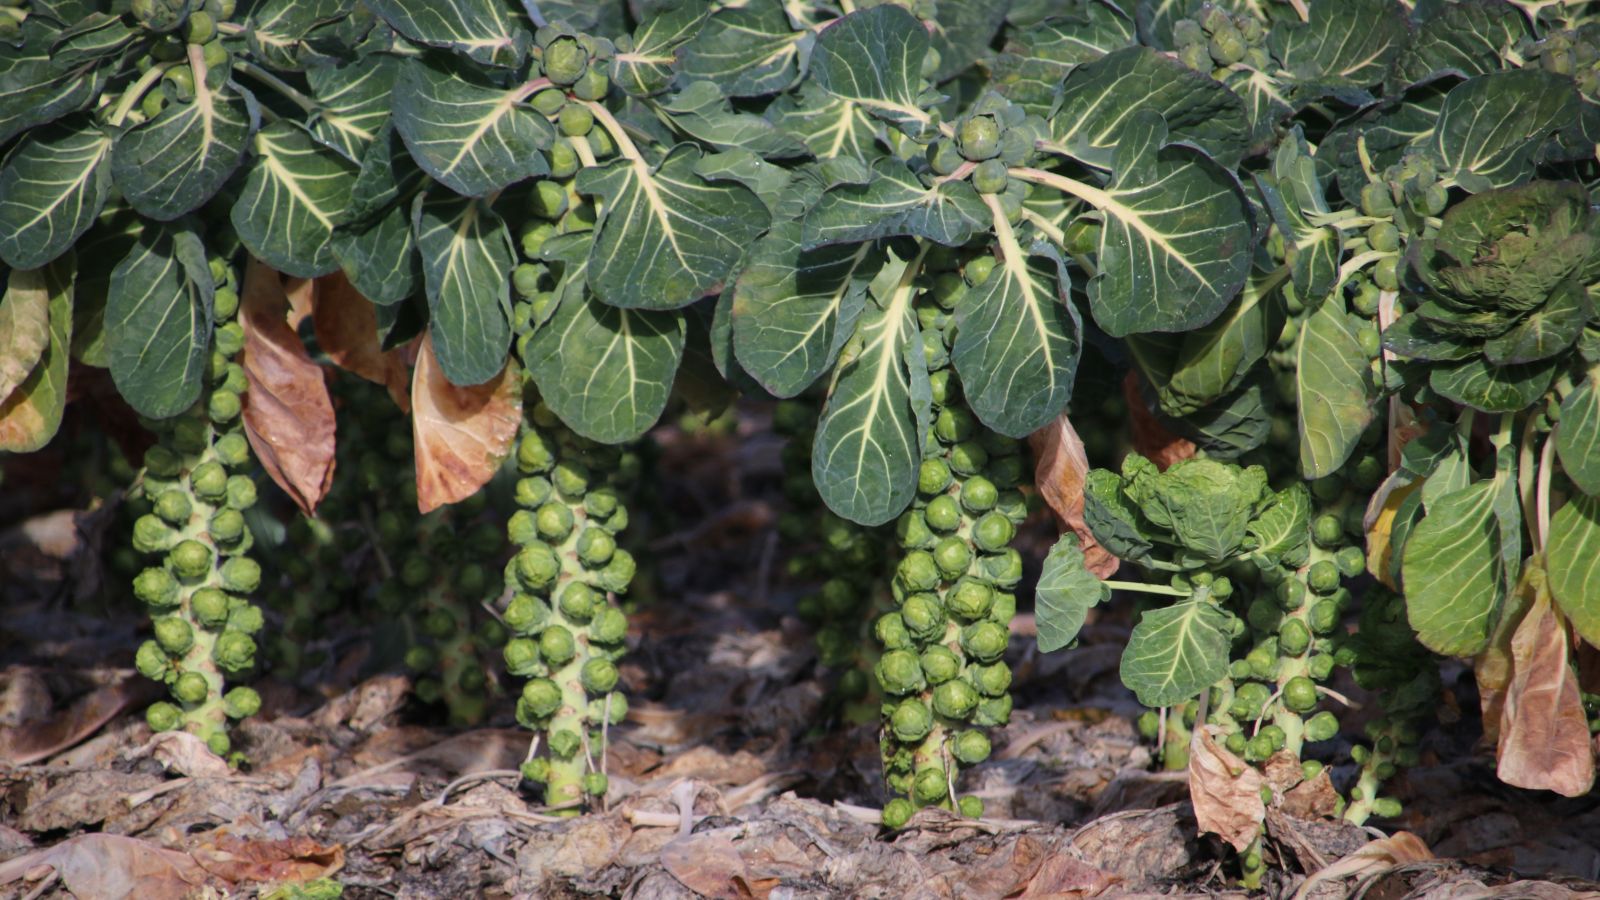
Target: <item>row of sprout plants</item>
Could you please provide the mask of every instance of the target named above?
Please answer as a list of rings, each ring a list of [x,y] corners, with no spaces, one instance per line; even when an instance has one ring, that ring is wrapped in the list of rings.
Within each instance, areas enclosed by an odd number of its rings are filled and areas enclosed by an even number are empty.
[[[1593,787],[1595,699],[1576,662],[1600,643],[1600,227],[1593,197],[1600,123],[1600,21],[1585,3],[1544,0],[723,0],[435,0],[9,0],[0,7],[0,449],[25,454],[51,442],[70,397],[68,371],[104,369],[148,438],[127,487],[132,594],[151,616],[135,664],[169,694],[146,711],[152,730],[186,730],[237,762],[233,725],[262,706],[251,677],[325,666],[342,597],[375,611],[396,635],[419,700],[470,726],[504,702],[530,733],[525,787],[563,815],[597,808],[607,792],[606,740],[629,716],[618,664],[628,647],[627,593],[637,565],[625,535],[647,435],[669,408],[758,410],[786,440],[779,527],[831,687],[823,729],[880,719],[886,829],[903,828],[924,806],[983,816],[961,773],[986,759],[1012,708],[1013,617],[1032,609],[1040,652],[1072,646],[1088,618],[1133,610],[1120,670],[1163,765],[1234,799],[1229,817],[1196,802],[1198,825],[1234,846],[1239,879],[1261,883],[1265,810],[1287,804],[1359,824],[1401,813],[1387,789],[1440,705],[1440,665],[1460,660],[1475,676],[1501,780],[1576,796]],[[1065,533],[1043,559],[1024,557],[1018,530],[1041,506],[1029,436],[1047,430],[1091,451],[1059,513]],[[1163,452],[1120,451],[1129,421],[1168,436]],[[1352,682],[1377,699],[1363,731],[1346,727]],[[1073,390],[1084,356],[1097,388]]]

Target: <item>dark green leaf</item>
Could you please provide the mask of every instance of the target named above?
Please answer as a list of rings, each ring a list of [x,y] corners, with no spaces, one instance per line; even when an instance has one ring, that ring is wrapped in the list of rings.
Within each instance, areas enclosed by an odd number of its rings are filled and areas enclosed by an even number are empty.
[[[1342,298],[1335,295],[1307,317],[1301,327],[1296,348],[1300,467],[1307,479],[1329,476],[1344,464],[1375,413],[1376,392],[1369,361],[1357,337],[1357,321],[1345,310]]]
[[[1507,332],[1486,341],[1483,346],[1485,358],[1496,365],[1538,362],[1564,353],[1576,342],[1589,315],[1589,303],[1586,290],[1577,280],[1569,279],[1556,288],[1543,305],[1532,311]]]
[[[305,73],[313,95],[322,106],[312,123],[312,133],[352,161],[360,162],[367,148],[378,136],[389,119],[391,106],[398,102],[394,95],[401,64],[395,57],[383,54],[373,54],[348,64],[315,66]]]
[[[0,146],[27,129],[50,122],[68,113],[88,107],[105,88],[115,68],[90,62],[69,67],[51,59],[50,47],[58,31],[42,17],[31,17],[22,23],[23,44],[15,48],[0,40]]]
[[[1310,535],[1311,511],[1311,498],[1305,485],[1298,483],[1275,493],[1274,502],[1248,525],[1248,532],[1254,540],[1254,550],[1273,563],[1283,563],[1296,567],[1304,562]]]
[[[1575,486],[1591,496],[1600,496],[1600,368],[1590,369],[1561,403],[1560,420],[1556,430],[1556,448],[1564,470]]]
[[[673,80],[677,49],[696,35],[709,10],[708,5],[689,2],[645,19],[633,32],[634,48],[627,52],[619,52],[611,59],[610,76],[624,92],[636,97],[649,97],[665,91]]]
[[[1085,478],[1085,521],[1099,544],[1118,558],[1134,561],[1144,558],[1152,548],[1151,538],[1147,535],[1143,516],[1122,494],[1122,482],[1116,473],[1103,469],[1092,469]]]
[[[692,145],[680,144],[653,170],[641,160],[618,159],[601,167],[583,169],[575,180],[578,191],[602,198],[603,208],[590,258],[588,276],[590,286],[602,301],[617,307],[665,309],[681,307],[722,288],[753,241],[767,228],[771,217],[759,197],[741,184],[725,181],[710,183],[694,173],[702,153]]]
[[[1514,49],[1533,34],[1526,15],[1506,0],[1461,0],[1461,2],[1434,4],[1430,14],[1419,22],[1409,46],[1397,61],[1395,77],[1403,84],[1415,83],[1441,70],[1456,70],[1469,77],[1508,68],[1501,55]]]
[[[393,122],[417,162],[427,173],[463,195],[482,196],[529,177],[546,174],[549,170],[541,150],[549,148],[555,134],[544,117],[523,103],[535,90],[532,82],[505,89],[467,66],[436,55],[405,62],[394,96]]]
[[[313,277],[333,271],[339,266],[332,249],[333,230],[345,217],[356,175],[357,166],[314,140],[303,128],[282,119],[258,132],[254,138],[255,158],[251,161],[240,195],[231,210],[231,220],[239,237],[254,255],[278,271],[298,277]]]
[[[1550,589],[1553,599],[1581,637],[1594,646],[1600,646],[1600,498],[1578,495],[1557,511],[1551,520],[1549,539],[1545,557]]]
[[[317,59],[322,55],[307,48],[318,28],[349,16],[356,5],[350,0],[266,0],[251,7],[246,31],[252,55],[268,66],[282,70],[298,70],[308,58]]]
[[[1579,112],[1579,98],[1571,79],[1534,67],[1473,77],[1449,91],[1426,149],[1438,160],[1441,174],[1460,176],[1466,172],[1496,188],[1519,183],[1533,176],[1535,155],[1551,136],[1570,125]]]
[[[213,284],[203,244],[192,231],[154,225],[141,232],[137,243],[112,272],[105,314],[109,368],[119,392],[137,412],[152,418],[167,418],[183,412],[199,398],[211,341]]]
[[[527,364],[543,399],[571,428],[587,438],[605,443],[618,443],[638,438],[657,421],[666,404],[685,345],[685,313],[618,309],[589,296],[571,295],[564,298],[552,319],[536,331],[529,346]]]
[[[1036,618],[1038,630],[1037,640],[1040,652],[1050,652],[1067,646],[1076,639],[1090,608],[1109,598],[1110,592],[1100,580],[1086,569],[1084,555],[1075,534],[1068,532],[1059,539],[1046,557],[1036,590]]]
[[[1146,611],[1132,631],[1122,657],[1120,672],[1123,683],[1134,691],[1140,703],[1150,707],[1170,706],[1194,697],[1227,675],[1229,660],[1229,643],[1226,614],[1206,600],[1198,599]]]
[[[103,163],[111,152],[112,140],[92,119],[84,115],[70,117],[29,133],[7,157],[0,175],[0,258],[15,269],[36,269],[65,252],[96,220],[111,193],[111,168]]]
[[[808,154],[807,146],[797,137],[776,129],[766,119],[751,113],[735,112],[716,84],[709,81],[696,81],[682,91],[663,100],[659,108],[681,130],[697,140],[723,150],[744,150],[762,157],[778,159],[804,156]]]
[[[798,91],[780,95],[769,108],[766,115],[776,127],[801,139],[814,155],[822,158],[847,157],[871,159],[881,155],[877,137],[883,129],[882,123],[859,104],[827,93],[810,80],[802,83]]]
[[[353,286],[365,297],[380,306],[396,303],[416,295],[422,283],[422,273],[409,213],[404,205],[397,202],[378,217],[361,223],[344,226],[335,231],[332,241],[332,253]]]
[[[827,27],[819,36],[810,61],[810,75],[823,89],[840,98],[859,105],[912,134],[920,133],[929,122],[929,116],[918,103],[922,64],[930,43],[927,29],[903,7],[885,4],[850,14]]]
[[[1447,494],[1429,508],[1427,515],[1412,529],[1405,542],[1402,565],[1408,620],[1424,645],[1440,654],[1462,657],[1474,655],[1487,645],[1497,610],[1505,595],[1499,551],[1500,535],[1494,508],[1503,483],[1491,478]]]
[[[405,2],[401,0],[367,0],[367,5],[405,37],[423,44],[452,50],[480,63],[514,68],[522,63],[528,51],[532,36],[510,2],[499,0],[435,0],[425,3]]]
[[[958,246],[988,227],[989,213],[977,192],[964,180],[950,180],[931,188],[925,185],[904,161],[886,158],[873,165],[871,180],[865,184],[844,184],[829,189],[805,217],[804,240],[805,247],[858,242],[899,235],[922,237],[949,246]]]
[[[1273,27],[1268,39],[1273,53],[1295,79],[1322,87],[1371,87],[1384,80],[1393,61],[1409,42],[1410,35],[1405,10],[1396,0],[1341,0],[1337,3],[1310,3],[1310,19],[1305,23],[1281,23]]]
[[[678,59],[682,74],[692,80],[710,80],[716,82],[729,97],[758,96],[776,93],[792,85],[798,76],[800,58],[811,39],[807,32],[794,30],[782,3],[777,0],[751,0],[742,6],[720,9],[701,25],[695,37],[678,49]]]
[[[1380,172],[1397,162],[1414,141],[1425,140],[1432,132],[1449,89],[1457,82],[1454,78],[1442,77],[1414,87],[1392,98],[1386,98],[1336,126],[1317,147],[1318,161],[1333,167],[1341,193],[1350,205],[1358,202],[1361,188],[1369,181],[1360,158],[1363,147],[1375,170]]]
[[[1194,71],[1172,58],[1143,47],[1128,47],[1074,68],[1063,83],[1060,106],[1050,119],[1053,142],[1081,161],[1102,168],[1112,167],[1120,145],[1126,141],[1141,142],[1137,113],[1144,111],[1158,113],[1167,124],[1169,140],[1193,143],[1227,168],[1237,165],[1247,148],[1249,129],[1241,99],[1216,80]]]
[[[1162,411],[1171,416],[1185,416],[1197,412],[1235,389],[1272,345],[1283,328],[1284,310],[1278,291],[1283,279],[1279,272],[1253,272],[1241,293],[1220,316],[1202,328],[1176,336],[1157,333],[1127,337],[1129,351],[1156,392]]]
[[[100,12],[94,12],[68,23],[70,27],[61,33],[52,44],[50,53],[52,61],[61,66],[72,66],[116,55],[141,35],[140,31],[126,24],[121,16]]]
[[[186,103],[170,103],[158,116],[124,133],[116,142],[111,169],[117,188],[136,210],[152,218],[167,221],[192,211],[212,198],[238,167],[251,133],[252,117],[245,99],[223,80],[227,73],[216,69],[205,78],[205,84],[196,83],[195,99]]]
[[[994,89],[1035,115],[1049,116],[1062,81],[1075,66],[1098,59],[1112,52],[1137,43],[1132,21],[1112,6],[1098,2],[1086,2],[1072,10],[1010,33],[1004,49],[993,63]]]
[[[105,327],[105,315],[114,267],[133,250],[148,222],[126,207],[112,207],[103,212],[96,224],[78,241],[74,249],[78,264],[73,303],[72,356],[84,364],[104,368],[109,364]]]
[[[483,200],[436,193],[419,195],[413,207],[413,221],[431,314],[431,330],[436,356],[447,379],[458,386],[487,382],[502,370],[512,337],[510,318],[510,274],[518,259],[505,223]]]
[[[1430,371],[1429,384],[1432,389],[1446,398],[1482,411],[1492,413],[1521,411],[1533,405],[1544,393],[1551,383],[1556,368],[1553,360],[1521,365],[1495,366],[1481,358],[1472,358],[1459,363],[1435,366]]]
[[[1064,263],[1055,249],[1039,241],[1025,251],[996,201],[991,200],[1000,259],[990,276],[966,296],[957,308],[957,336],[950,353],[965,396],[975,415],[989,428],[1012,437],[1023,438],[1054,420],[1065,408],[1071,396],[1081,345],[1081,320],[1069,300],[1070,281]]]

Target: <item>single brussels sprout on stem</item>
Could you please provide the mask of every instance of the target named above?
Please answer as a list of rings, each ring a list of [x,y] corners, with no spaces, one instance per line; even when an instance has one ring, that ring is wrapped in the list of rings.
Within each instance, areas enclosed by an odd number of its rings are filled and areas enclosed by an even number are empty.
[[[247,555],[254,540],[241,515],[255,503],[255,486],[248,473],[251,450],[239,424],[238,408],[244,375],[237,361],[238,343],[221,339],[234,310],[218,308],[218,332],[201,396],[190,409],[172,418],[151,423],[159,440],[146,454],[145,467],[135,484],[152,509],[135,523],[132,545],[140,553],[160,557],[160,563],[146,568],[134,578],[134,594],[150,608],[155,636],[140,647],[135,660],[141,674],[168,685],[172,699],[152,704],[146,717],[155,731],[183,729],[201,737],[214,752],[226,756],[232,748],[227,722],[256,713],[261,698],[249,687],[226,688],[228,680],[248,674],[255,667],[256,633],[262,628],[262,612],[246,599],[261,583],[261,567]],[[224,260],[212,260],[219,291],[236,290],[237,276]]]
[[[627,591],[636,569],[631,553],[617,546],[616,537],[627,524],[627,510],[619,498],[628,476],[637,470],[625,449],[596,443],[573,433],[542,401],[530,407],[516,450],[516,464],[521,477],[514,493],[520,508],[509,520],[506,531],[515,548],[504,574],[513,594],[502,618],[511,635],[503,654],[510,674],[526,678],[516,710],[518,722],[537,732],[533,749],[546,748],[547,754],[523,765],[524,778],[544,783],[546,803],[560,814],[577,814],[590,800],[606,793],[604,766],[608,728],[625,718],[628,703],[619,690],[618,663],[624,653],[628,622],[612,598]]]

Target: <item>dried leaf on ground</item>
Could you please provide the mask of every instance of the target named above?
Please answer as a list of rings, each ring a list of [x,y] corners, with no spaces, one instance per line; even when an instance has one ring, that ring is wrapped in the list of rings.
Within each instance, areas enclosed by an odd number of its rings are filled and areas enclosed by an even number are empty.
[[[306,837],[260,840],[252,839],[220,829],[211,838],[191,851],[192,858],[208,872],[229,882],[249,884],[310,881],[336,873],[344,866],[345,851],[340,845],[324,845]]]
[[[730,900],[753,896],[748,884],[748,868],[729,837],[713,833],[685,835],[670,842],[661,850],[661,862],[664,868],[686,887],[704,896]]]
[[[1575,671],[1570,664],[1571,638],[1566,620],[1555,610],[1541,580],[1537,581],[1532,605],[1511,639],[1512,677],[1505,696],[1499,734],[1497,775],[1506,783],[1530,789],[1551,790],[1568,797],[1582,796],[1593,787],[1595,776],[1594,751]]]
[[[1099,545],[1084,519],[1084,483],[1089,467],[1085,449],[1067,414],[1063,412],[1055,421],[1030,435],[1029,442],[1036,459],[1035,482],[1041,496],[1055,514],[1060,528],[1069,529],[1078,537],[1087,570],[1099,578],[1108,578],[1117,571],[1121,561]]]
[[[0,298],[0,402],[4,401],[35,369],[49,343],[49,304],[51,291],[41,271],[13,271]]]
[[[43,721],[27,721],[0,728],[0,762],[12,765],[24,765],[48,758],[79,743],[95,733],[125,709],[142,699],[145,692],[134,678],[124,678],[98,688],[78,699],[64,712],[50,716]]]
[[[488,482],[510,451],[522,419],[522,379],[515,361],[509,361],[499,374],[481,385],[462,387],[451,384],[437,364],[430,336],[423,339],[413,374],[412,393],[418,504],[423,513],[470,497]]]
[[[1175,462],[1193,457],[1197,449],[1191,441],[1174,435],[1164,427],[1150,410],[1141,393],[1139,376],[1136,371],[1130,370],[1122,383],[1134,450],[1151,461],[1163,471]]]
[[[318,279],[312,316],[318,344],[338,366],[363,378],[386,387],[391,397],[403,411],[410,412],[410,400],[407,390],[410,373],[401,350],[383,351],[379,336],[375,305],[359,292],[341,271]]]
[[[1222,746],[1215,738],[1222,730],[1220,726],[1207,725],[1195,730],[1190,745],[1189,784],[1192,804],[1201,833],[1215,833],[1242,853],[1257,837],[1266,812],[1261,796],[1262,774]]]
[[[1295,900],[1307,897],[1313,888],[1329,881],[1358,876],[1368,876],[1403,864],[1434,859],[1433,854],[1422,840],[1409,832],[1401,831],[1389,837],[1373,841],[1310,877],[1294,894]]]
[[[129,900],[172,900],[187,896],[206,881],[206,873],[188,854],[163,848],[150,842],[119,835],[95,833],[75,836],[47,849],[22,856],[0,865],[0,886],[12,884],[39,866],[48,866],[57,872],[68,891],[78,898],[125,898]]]
[[[169,731],[155,734],[141,747],[129,752],[129,758],[153,757],[167,770],[184,776],[222,778],[228,777],[234,773],[228,763],[210,749],[204,740],[193,734],[183,731]]]
[[[245,337],[241,360],[250,384],[243,414],[246,434],[264,469],[307,515],[312,515],[331,486],[335,462],[335,416],[321,367],[310,359],[299,337],[286,320],[287,299],[279,273],[251,257],[246,266],[239,316]]]

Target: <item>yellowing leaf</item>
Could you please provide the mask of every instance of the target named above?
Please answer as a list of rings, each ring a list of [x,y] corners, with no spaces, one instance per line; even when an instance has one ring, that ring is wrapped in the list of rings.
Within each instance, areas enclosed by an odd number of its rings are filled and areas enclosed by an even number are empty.
[[[288,302],[280,274],[252,257],[246,265],[239,315],[245,337],[241,360],[249,383],[243,416],[246,436],[266,472],[306,514],[311,516],[331,486],[335,463],[335,417],[322,368],[310,359],[297,333],[287,323]]]
[[[413,422],[419,511],[426,513],[442,505],[466,500],[487,483],[510,451],[522,419],[522,377],[514,361],[509,361],[501,372],[482,384],[462,388],[449,382],[436,361],[431,334],[422,341],[412,379]]]
[[[34,370],[49,343],[49,290],[39,270],[14,270],[0,300],[0,401],[5,400]]]
[[[1394,549],[1391,538],[1396,516],[1403,502],[1424,483],[1420,480],[1396,485],[1392,476],[1378,488],[1370,499],[1366,514],[1366,563],[1367,571],[1389,588],[1395,590],[1399,589],[1392,576],[1394,569]]]
[[[72,324],[72,273],[69,263],[58,262],[39,269],[13,271],[6,294],[6,306],[15,297],[22,308],[43,302],[47,311],[48,341],[36,364],[0,403],[0,451],[30,452],[44,447],[59,429],[67,400]]]

